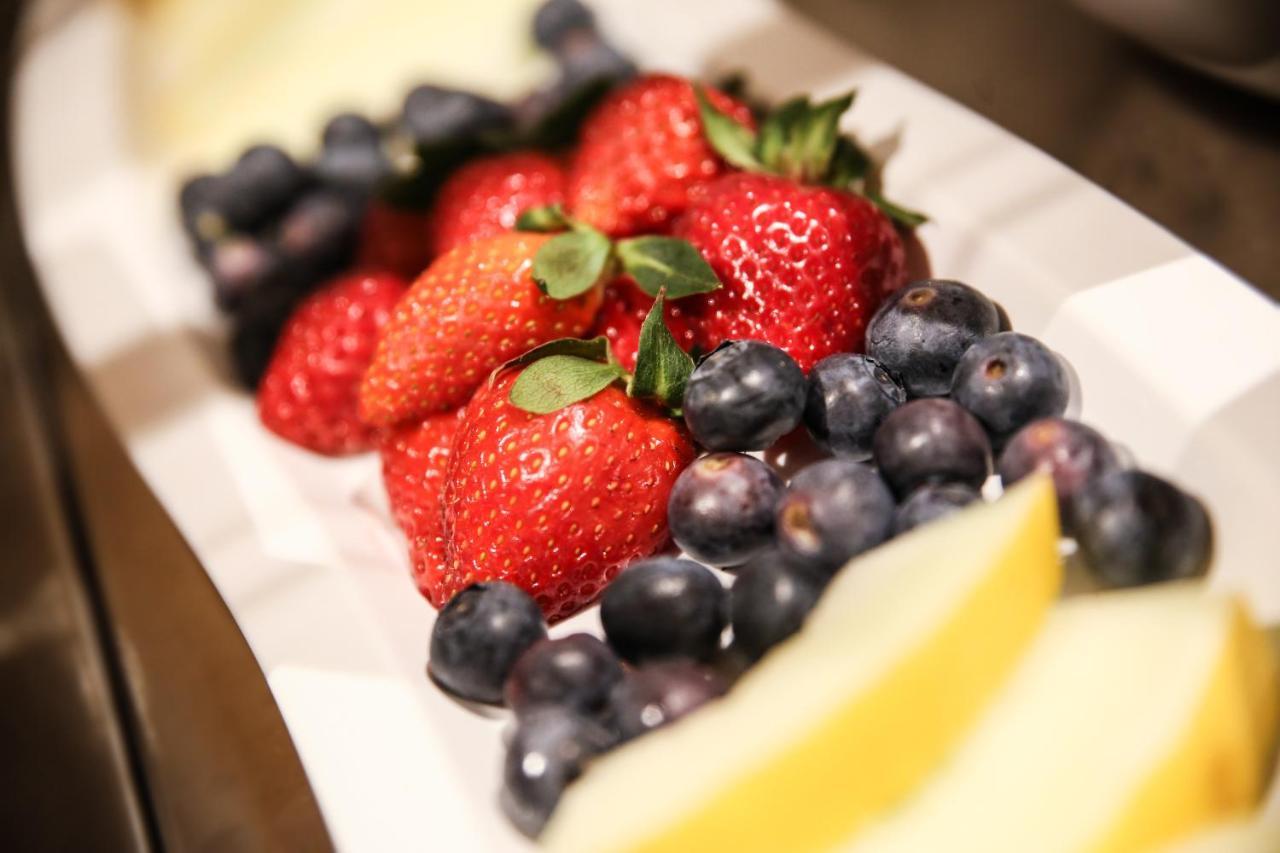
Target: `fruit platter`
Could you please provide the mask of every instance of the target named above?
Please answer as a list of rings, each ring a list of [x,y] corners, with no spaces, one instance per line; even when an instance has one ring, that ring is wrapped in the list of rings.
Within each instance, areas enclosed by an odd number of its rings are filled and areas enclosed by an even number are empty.
[[[698,2],[504,3],[505,43],[531,45],[509,61],[453,74],[392,89],[391,76],[369,78],[370,104],[282,122],[264,139],[251,100],[237,111],[248,130],[128,83],[148,32],[180,33],[104,1],[31,13],[14,103],[20,203],[28,245],[62,336],[137,465],[201,561],[255,653],[340,850],[1280,850],[1274,754],[1280,732],[1280,574],[1280,431],[1280,311],[1246,284],[1041,153],[768,0]]]

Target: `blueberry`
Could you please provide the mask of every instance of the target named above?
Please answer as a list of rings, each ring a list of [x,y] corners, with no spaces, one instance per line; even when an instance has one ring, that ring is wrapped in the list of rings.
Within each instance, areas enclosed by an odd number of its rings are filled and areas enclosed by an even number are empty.
[[[623,676],[622,666],[610,648],[596,637],[582,632],[561,638],[540,640],[526,650],[515,662],[505,684],[504,695],[507,705],[518,713],[523,713],[534,707],[551,704],[564,706],[585,714],[600,712],[606,703],[611,689]]]
[[[996,307],[988,298],[975,289],[959,282],[943,280],[926,280],[906,286],[891,296],[874,315],[868,327],[866,351],[902,381],[909,394],[916,397],[947,395],[950,389],[953,370],[966,350],[977,340],[997,332],[1000,321]]]
[[[998,471],[1006,488],[1039,469],[1051,475],[1057,495],[1060,516],[1065,531],[1070,534],[1074,526],[1072,508],[1076,498],[1090,482],[1121,467],[1120,458],[1109,442],[1097,431],[1078,421],[1054,417],[1035,421],[1020,430],[1008,441],[999,458]]]
[[[759,341],[737,341],[722,346],[703,359],[690,376],[686,389],[683,406],[685,420],[694,438],[709,450],[763,451],[799,424],[804,410],[806,388],[804,374],[794,360],[780,349]]]
[[[668,524],[675,543],[696,560],[716,566],[733,566],[745,562],[772,541],[776,506],[784,490],[783,482],[768,465],[753,457],[735,453],[715,453],[700,458],[682,472],[671,491],[668,506]]]
[[[545,49],[556,52],[567,36],[575,32],[594,34],[595,26],[594,15],[578,0],[547,0],[537,10],[533,19],[532,29],[535,42]]]
[[[247,292],[237,306],[234,314],[230,345],[232,365],[236,377],[245,388],[254,390],[268,366],[281,330],[291,313],[299,298],[297,293],[285,286],[272,285]]]
[[[380,143],[380,132],[374,123],[360,114],[347,112],[336,115],[327,122],[322,133],[322,144],[325,149],[342,148],[354,146],[377,147]]]
[[[227,230],[225,203],[226,188],[221,176],[203,174],[185,181],[179,191],[179,208],[183,225],[190,238],[199,246],[204,246],[224,236]]]
[[[561,74],[560,85],[570,89],[579,88],[594,81],[618,81],[631,77],[636,70],[634,63],[611,45],[590,33],[576,33],[565,39],[557,53]]]
[[[545,706],[534,709],[519,720],[505,756],[503,784],[500,800],[503,810],[519,831],[531,838],[537,837],[554,810],[565,788],[580,775],[588,762],[611,748],[617,741],[616,735],[600,723],[565,707]]]
[[[931,483],[921,486],[912,492],[897,508],[894,518],[894,535],[901,534],[930,521],[943,517],[979,500],[981,496],[976,489],[961,483],[951,482],[947,483]]]
[[[636,562],[626,569],[604,590],[600,613],[608,641],[622,658],[633,663],[668,657],[685,657],[701,660],[709,660],[719,648],[720,636],[727,621],[727,593],[711,570],[691,561],[667,557],[660,557]]]
[[[876,472],[868,464],[846,459],[830,459],[813,464],[795,474],[779,507],[777,521],[777,537],[781,551],[796,564],[829,575],[841,568],[848,560],[885,540],[890,534],[894,505],[892,494]]]
[[[1212,553],[1212,528],[1208,513],[1200,501],[1159,477],[1139,470],[1116,470],[1092,480],[1075,499],[1073,511],[1077,521],[1076,538],[1085,562],[1104,583],[1117,588],[1201,575],[1206,569]]]
[[[645,664],[627,675],[613,690],[610,698],[611,720],[621,739],[628,740],[683,717],[714,699],[724,696],[728,688],[726,681],[715,670],[686,660],[671,660]]]
[[[997,313],[998,321],[997,332],[1007,332],[1013,330],[1012,322],[1007,312],[1001,304],[997,302],[993,302]]]
[[[1069,395],[1067,374],[1058,358],[1037,339],[1015,332],[1002,332],[982,339],[973,344],[958,363],[952,379],[951,398],[971,412],[997,441],[1005,439],[1034,419],[1061,415],[1065,411]]]
[[[279,254],[265,242],[246,235],[239,234],[226,237],[212,244],[205,258],[205,263],[214,287],[214,295],[217,306],[224,311],[236,311],[250,295],[265,288],[274,286],[281,280],[282,264]]]
[[[415,87],[406,97],[401,114],[401,127],[417,145],[429,146],[474,137],[487,132],[505,129],[511,124],[512,116],[510,109],[504,105],[468,92],[429,85]]]
[[[871,441],[877,427],[891,411],[906,401],[906,391],[878,362],[862,354],[838,354],[822,359],[810,370],[804,418],[809,433],[822,448],[836,455],[856,459],[868,459],[871,454]]]
[[[903,497],[926,482],[958,482],[979,489],[990,471],[991,450],[988,438],[980,423],[960,405],[947,399],[919,399],[908,403],[892,412],[879,427],[873,439],[873,456],[881,474],[899,496]]]
[[[441,685],[464,699],[494,703],[501,702],[503,687],[513,665],[523,652],[547,634],[540,608],[527,593],[512,584],[501,582],[472,584],[457,594],[438,614],[431,636],[429,670],[432,677]]]
[[[278,147],[270,145],[260,145],[248,148],[225,175],[225,195],[224,210],[229,225],[238,230],[251,230],[271,220],[293,201],[306,186],[306,175],[288,154]]]
[[[292,273],[300,278],[313,282],[336,273],[349,264],[356,250],[360,224],[360,210],[350,198],[331,190],[316,190],[300,198],[281,219],[277,235],[277,243]]]
[[[738,572],[730,594],[730,616],[733,629],[733,646],[752,660],[758,660],[768,650],[797,632],[823,592],[826,580],[824,576],[792,564],[779,552],[773,551],[755,559]]]

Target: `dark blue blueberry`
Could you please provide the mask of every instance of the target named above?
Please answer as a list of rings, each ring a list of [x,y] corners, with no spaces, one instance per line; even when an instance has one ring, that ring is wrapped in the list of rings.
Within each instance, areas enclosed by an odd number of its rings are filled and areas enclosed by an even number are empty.
[[[322,144],[325,149],[356,146],[377,147],[380,143],[380,131],[374,123],[360,114],[347,112],[336,115],[327,122],[322,133]]]
[[[873,439],[873,458],[881,474],[900,498],[928,482],[958,482],[979,489],[990,472],[991,452],[989,440],[981,424],[963,407],[947,399],[922,399],[909,402],[891,413],[880,426]]]
[[[611,721],[622,740],[628,740],[681,718],[709,702],[724,695],[729,688],[725,679],[713,669],[685,660],[672,660],[648,663],[632,671],[613,690],[610,701]]]
[[[563,43],[557,55],[561,73],[560,86],[570,89],[581,87],[595,81],[619,81],[630,77],[637,71],[634,63],[626,56],[606,42],[593,35],[587,34],[570,37]]]
[[[993,302],[997,312],[998,322],[997,332],[1007,332],[1013,330],[1012,322],[1008,314],[1002,305],[997,302]]]
[[[871,455],[871,442],[876,428],[891,411],[906,401],[906,391],[880,364],[867,356],[856,354],[838,354],[822,359],[810,371],[804,419],[810,435],[824,449],[836,455],[856,459],[868,459]]]
[[[1133,586],[1200,575],[1206,570],[1212,551],[1212,527],[1207,511],[1199,500],[1159,477],[1139,470],[1118,470],[1092,480],[1075,499],[1073,511],[1076,522],[1076,538],[1084,561],[1105,584],[1115,587]]]
[[[777,539],[782,553],[795,564],[828,575],[837,571],[850,559],[887,539],[890,533],[894,508],[893,496],[878,474],[868,464],[846,459],[830,459],[808,466],[794,476],[779,507],[777,522]]]
[[[508,107],[469,92],[429,85],[415,87],[406,97],[401,116],[401,127],[413,142],[422,146],[430,146],[474,137],[487,132],[505,129],[512,123],[512,113]]]
[[[565,788],[580,775],[588,762],[611,748],[617,741],[616,735],[598,722],[563,706],[544,706],[532,710],[519,719],[505,757],[503,784],[500,800],[503,810],[518,830],[532,839],[538,836],[554,810]]]
[[[730,610],[733,633],[733,646],[751,660],[758,660],[768,650],[797,632],[821,596],[827,578],[823,575],[793,565],[779,552],[773,551],[760,556],[738,571],[730,595]]]
[[[545,49],[554,52],[558,50],[566,38],[574,33],[583,33],[594,36],[595,26],[594,17],[590,10],[578,0],[547,0],[537,10],[533,19],[532,29],[535,42]]]
[[[300,198],[281,219],[277,234],[277,244],[294,276],[312,283],[336,273],[349,264],[356,250],[360,225],[360,207],[349,197],[331,190],[316,190]]]
[[[1003,332],[982,339],[973,344],[960,360],[953,375],[951,398],[971,412],[997,441],[1002,441],[1034,419],[1061,415],[1066,410],[1069,394],[1068,377],[1061,363],[1051,350],[1032,337],[1015,332]]]
[[[668,506],[668,525],[675,543],[696,560],[715,566],[731,566],[743,563],[772,542],[776,507],[784,491],[783,482],[770,466],[753,457],[735,453],[714,453],[698,459],[682,472],[671,491]]]
[[[963,355],[974,342],[999,330],[999,317],[995,305],[979,291],[959,282],[943,280],[926,280],[908,285],[889,297],[872,318],[867,331],[867,353],[900,379],[910,395],[917,397],[946,395],[950,390],[953,370]]]
[[[804,410],[806,387],[804,374],[794,360],[781,349],[759,341],[737,341],[722,346],[703,359],[689,378],[683,404],[684,418],[694,438],[709,450],[763,451],[799,424]]]
[[[361,196],[369,196],[382,181],[391,175],[391,165],[382,148],[379,130],[364,117],[349,112],[332,118],[324,130],[324,146],[314,166],[317,177],[327,186]]]
[[[561,638],[542,640],[534,644],[517,659],[507,679],[504,690],[505,703],[519,714],[541,705],[561,705],[585,714],[598,713],[605,705],[612,687],[623,678],[622,666],[612,650],[598,638],[583,632]]]
[[[637,562],[626,568],[605,590],[602,597],[600,614],[608,642],[622,658],[633,663],[676,656],[708,661],[719,649],[720,637],[727,620],[727,594],[720,582],[710,570],[692,561],[667,557],[660,557]]]
[[[897,508],[894,518],[894,535],[901,534],[921,525],[945,516],[979,500],[981,496],[977,490],[965,484],[952,482],[926,484],[913,491]]]
[[[1051,474],[1057,495],[1059,511],[1065,532],[1070,534],[1073,529],[1072,509],[1075,499],[1090,482],[1121,467],[1120,459],[1111,444],[1097,431],[1078,421],[1054,417],[1032,422],[1015,434],[1006,444],[999,457],[998,469],[1003,485],[1007,488],[1037,470]]]
[[[431,636],[429,671],[436,682],[460,697],[475,701],[496,703],[501,701],[504,684],[516,660],[533,644],[546,636],[546,629],[540,609],[534,600],[520,588],[506,582],[490,582],[472,585],[458,593],[438,614]]]
[[[270,145],[259,145],[247,149],[223,177],[225,183],[224,210],[228,224],[237,230],[251,230],[271,220],[292,203],[305,187],[307,180],[306,174],[288,154],[278,147]]]
[[[225,209],[226,184],[220,176],[206,174],[194,177],[184,182],[179,192],[179,207],[183,225],[189,237],[200,247],[205,247],[225,235],[228,228]]]
[[[205,258],[205,264],[213,283],[215,302],[223,311],[236,311],[251,294],[280,283],[282,272],[282,262],[279,254],[265,242],[246,235],[232,235],[217,241],[209,249]]]

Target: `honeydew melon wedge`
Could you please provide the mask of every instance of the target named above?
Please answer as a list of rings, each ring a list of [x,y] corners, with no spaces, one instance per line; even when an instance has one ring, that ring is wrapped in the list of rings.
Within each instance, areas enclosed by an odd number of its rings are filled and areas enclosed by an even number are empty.
[[[744,676],[728,697],[665,729],[654,732],[604,757],[567,791],[543,838],[552,851],[798,851],[830,848],[878,813],[906,796],[943,760],[995,694],[1039,629],[1060,585],[1057,515],[1052,486],[1037,477],[1017,486],[995,503],[973,507],[907,534],[851,562],[833,581],[803,629]]]
[[[891,853],[944,850],[960,853],[1065,853],[1069,851],[1147,851],[1200,827],[1251,811],[1262,793],[1277,731],[1277,664],[1267,641],[1235,600],[1209,595],[1199,584],[1190,583],[1071,599],[1056,607],[1043,632],[964,744],[908,805],[870,829],[845,849],[851,853]]]

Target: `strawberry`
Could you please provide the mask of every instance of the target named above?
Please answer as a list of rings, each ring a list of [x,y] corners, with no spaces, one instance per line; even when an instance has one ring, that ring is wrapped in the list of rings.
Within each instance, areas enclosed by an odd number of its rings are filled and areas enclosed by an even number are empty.
[[[672,220],[686,208],[691,190],[725,172],[726,164],[704,137],[693,87],[683,78],[665,75],[649,75],[640,77],[610,94],[585,120],[569,170],[568,207],[575,216],[613,236],[665,231]],[[708,93],[719,109],[747,127],[754,124],[747,106],[718,91]]]
[[[284,326],[256,394],[260,421],[280,437],[320,453],[335,455],[358,452],[373,447],[378,432],[357,418],[357,401],[360,378],[371,361],[379,333],[405,289],[404,280],[389,274],[354,274],[328,284],[302,302]]]
[[[835,124],[853,96],[811,106],[804,100],[791,100],[765,121],[758,135],[749,132],[702,98],[703,118],[709,137],[732,162],[750,172],[727,175],[704,187],[672,232],[698,247],[725,287],[690,298],[682,303],[696,345],[707,350],[730,338],[765,340],[787,351],[806,371],[822,358],[835,353],[862,351],[866,325],[883,296],[904,284],[904,249],[894,223],[877,205],[912,225],[922,219],[869,193],[865,197],[846,188],[862,183],[870,161],[851,141],[839,138]]]
[[[364,268],[389,270],[411,281],[427,266],[432,256],[427,231],[428,216],[420,211],[401,208],[376,200],[368,205],[361,228],[357,257],[359,265]]]
[[[476,159],[458,169],[440,187],[429,216],[426,232],[432,255],[439,255],[460,244],[479,238],[492,236],[514,229],[518,217],[525,209],[562,203],[566,176],[560,164],[549,156],[533,151],[516,151]]]
[[[445,599],[477,581],[501,580],[517,584],[532,595],[550,619],[564,618],[591,602],[629,561],[657,552],[669,543],[665,508],[674,480],[695,455],[693,445],[682,424],[666,416],[650,397],[669,403],[680,396],[693,362],[678,349],[661,323],[660,309],[650,315],[665,336],[665,364],[677,364],[667,376],[654,376],[662,360],[653,355],[654,345],[643,346],[633,378],[608,359],[606,340],[553,342],[506,369],[479,390],[466,409],[456,436],[442,495],[446,561],[438,584]],[[613,383],[627,377],[627,392]],[[651,343],[657,336],[656,330],[646,334]]]
[[[443,542],[440,497],[454,434],[459,423],[460,410],[428,416],[420,422],[411,421],[386,431],[380,444],[383,480],[394,518],[408,539],[413,579],[420,592],[436,607],[444,601],[437,583],[442,574]]]
[[[626,370],[634,370],[642,324],[653,303],[654,299],[623,276],[605,288],[602,306],[590,334],[603,336],[608,339],[615,357]],[[693,332],[688,323],[681,303],[666,303],[665,320],[675,339],[685,351],[690,351],[694,345]]]
[[[514,356],[558,336],[583,334],[591,325],[600,304],[601,288],[588,281],[587,287],[559,299],[540,290],[533,277],[534,256],[540,247],[554,239],[541,234],[507,233],[464,244],[437,258],[412,285],[387,325],[360,390],[360,416],[372,425],[385,426],[460,406],[492,370]]]

